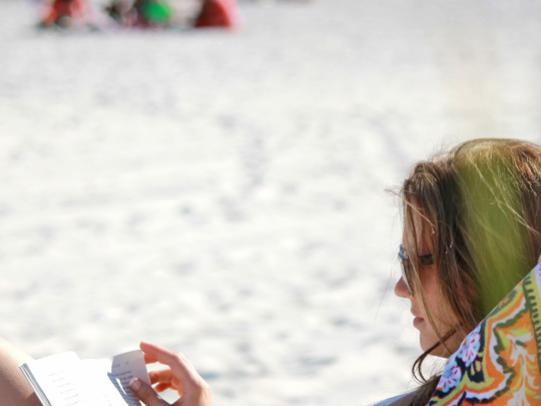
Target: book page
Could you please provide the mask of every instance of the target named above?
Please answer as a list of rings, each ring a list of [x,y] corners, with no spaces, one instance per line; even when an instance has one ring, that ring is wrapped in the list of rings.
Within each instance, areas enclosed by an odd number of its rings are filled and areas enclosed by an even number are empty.
[[[149,380],[142,352],[138,350],[117,355],[111,360],[106,359],[90,360],[80,360],[76,354],[72,352],[63,353],[27,362],[20,367],[24,375],[30,382],[43,405],[60,406],[140,406],[141,404],[127,385],[134,376],[149,384]]]
[[[36,391],[42,403],[55,406],[59,405],[64,406],[93,406],[92,399],[86,397],[85,391],[81,388],[80,371],[80,361],[76,354],[72,352],[68,352],[50,356],[37,360],[28,361],[23,371]],[[36,382],[40,385],[36,388]]]
[[[149,381],[143,354],[141,351],[137,350],[115,356],[112,361],[108,360],[86,360],[82,361],[87,382],[91,382],[94,389],[101,397],[99,405],[110,406],[140,406],[141,404],[127,385],[134,376],[149,384]]]

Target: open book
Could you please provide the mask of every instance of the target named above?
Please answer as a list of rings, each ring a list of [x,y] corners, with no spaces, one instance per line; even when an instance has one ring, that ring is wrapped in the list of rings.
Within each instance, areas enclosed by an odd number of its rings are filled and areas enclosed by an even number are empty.
[[[137,350],[114,356],[112,360],[103,359],[97,360],[90,359],[82,360],[73,352],[62,353],[35,360],[29,361],[19,367],[34,389],[37,396],[44,406],[140,406],[141,404],[133,394],[128,385],[132,378],[136,377],[149,384],[148,376],[142,351]]]

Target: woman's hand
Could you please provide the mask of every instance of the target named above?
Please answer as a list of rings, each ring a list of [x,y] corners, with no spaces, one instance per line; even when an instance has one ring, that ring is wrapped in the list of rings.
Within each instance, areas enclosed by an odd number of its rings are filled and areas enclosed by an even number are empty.
[[[150,386],[136,378],[130,382],[130,387],[139,399],[144,402],[146,406],[164,406],[169,404],[159,397],[156,392],[161,392],[167,389],[175,389],[181,397],[172,405],[177,406],[212,406],[212,400],[209,386],[197,372],[188,360],[181,353],[174,353],[155,345],[149,343],[141,342],[139,347],[144,353],[146,363],[153,363],[157,362],[165,365],[169,368],[158,371],[153,371],[149,373],[151,384],[155,385],[154,389]]]

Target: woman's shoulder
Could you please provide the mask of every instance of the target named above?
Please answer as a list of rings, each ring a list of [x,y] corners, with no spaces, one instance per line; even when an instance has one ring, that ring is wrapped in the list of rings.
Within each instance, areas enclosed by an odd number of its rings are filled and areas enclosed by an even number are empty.
[[[408,393],[401,394],[375,403],[370,406],[403,406],[410,405],[415,392],[406,392]]]

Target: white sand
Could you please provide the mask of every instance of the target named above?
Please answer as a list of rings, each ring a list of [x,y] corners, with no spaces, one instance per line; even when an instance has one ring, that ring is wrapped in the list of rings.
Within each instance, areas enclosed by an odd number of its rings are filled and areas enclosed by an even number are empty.
[[[541,3],[534,1],[412,1],[324,0],[305,3],[241,3],[242,28],[237,32],[167,32],[37,33],[31,27],[37,16],[34,4],[4,0],[0,5],[0,267],[3,277],[0,286],[1,334],[37,357],[70,349],[85,357],[102,357],[135,347],[141,338],[183,351],[214,388],[217,406],[335,405],[363,404],[411,388],[409,369],[419,350],[407,303],[392,296],[392,285],[399,272],[395,254],[401,231],[397,200],[383,190],[398,186],[413,163],[444,147],[474,136],[511,136],[541,141]]]

